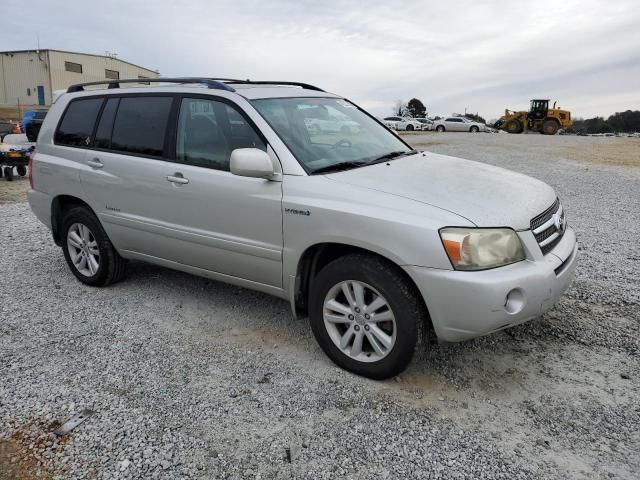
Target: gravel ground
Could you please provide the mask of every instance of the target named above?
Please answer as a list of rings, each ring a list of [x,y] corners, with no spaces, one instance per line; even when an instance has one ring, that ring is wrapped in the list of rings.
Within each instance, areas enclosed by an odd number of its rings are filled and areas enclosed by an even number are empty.
[[[399,377],[382,383],[359,378],[334,367],[317,347],[306,321],[292,321],[287,303],[265,295],[141,263],[131,263],[127,280],[107,289],[93,289],[79,284],[68,270],[61,253],[19,195],[0,205],[0,480],[16,478],[378,478],[504,478],[636,478],[640,469],[640,340],[639,167],[609,160],[624,139],[445,133],[406,136],[416,147],[504,166],[543,179],[555,187],[578,234],[582,252],[575,283],[555,308],[536,321],[474,341],[448,346],[431,346]],[[65,437],[50,433],[62,422],[85,407],[96,413]],[[640,152],[640,141],[629,148],[630,157]]]

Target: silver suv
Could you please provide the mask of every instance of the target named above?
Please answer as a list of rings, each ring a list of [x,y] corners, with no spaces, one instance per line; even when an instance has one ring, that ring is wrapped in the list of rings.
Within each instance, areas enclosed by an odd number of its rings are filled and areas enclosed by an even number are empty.
[[[151,85],[123,88],[129,81],[108,81],[108,90],[86,84],[73,86],[56,100],[45,119],[31,163],[29,202],[35,215],[51,230],[73,274],[86,285],[105,286],[123,278],[127,259],[141,260],[272,294],[289,301],[295,317],[309,317],[316,340],[336,365],[377,380],[398,374],[409,363],[422,331],[446,342],[456,342],[503,329],[537,317],[552,306],[572,280],[577,254],[576,239],[553,188],[533,178],[484,164],[412,149],[379,121],[348,100],[306,84],[191,78],[148,80]]]

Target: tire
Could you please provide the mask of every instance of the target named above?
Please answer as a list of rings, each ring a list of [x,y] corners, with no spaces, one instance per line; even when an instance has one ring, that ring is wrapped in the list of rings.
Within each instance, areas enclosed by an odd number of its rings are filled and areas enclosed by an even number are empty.
[[[22,165],[17,167],[16,166],[17,173],[22,177],[26,176],[27,170],[26,166]]]
[[[312,283],[309,298],[309,308],[312,331],[321,348],[335,364],[356,374],[379,380],[392,377],[403,371],[411,360],[427,317],[426,310],[415,288],[395,265],[367,254],[351,254],[332,261],[322,269]],[[366,307],[359,309],[347,300],[344,292],[346,287],[354,301],[359,297],[353,287],[357,283],[364,292],[358,305]],[[354,353],[358,336],[363,340],[358,353]],[[344,338],[348,339],[343,350],[339,344]],[[340,308],[336,310],[326,306],[330,303]],[[366,306],[373,306],[374,310],[367,313]],[[376,350],[371,339],[378,344]],[[373,318],[377,316],[381,319],[376,322]]]
[[[477,126],[473,126],[470,128],[470,132],[473,133],[477,133],[479,132],[479,128]]]
[[[125,262],[116,251],[97,218],[88,207],[75,207],[65,213],[62,220],[62,238],[64,255],[69,267],[78,280],[90,286],[106,286],[122,279],[125,273]],[[86,245],[78,248],[73,247],[70,237],[70,231],[74,231],[81,240],[85,240]],[[79,252],[83,252],[85,260],[83,269],[77,267],[72,258],[78,259]],[[88,256],[96,257],[92,252],[97,252],[97,268],[91,268]],[[85,232],[82,227],[88,230],[87,236],[79,234]],[[95,247],[91,248],[92,243]]]
[[[407,131],[414,131],[414,126],[410,124],[408,124],[406,128]]]
[[[4,169],[4,176],[7,182],[8,181],[12,181],[13,179],[13,167],[7,166],[5,166]]]
[[[557,121],[552,119],[549,119],[544,121],[542,126],[542,130],[545,135],[555,135],[558,131],[559,129],[559,125]]]
[[[439,132],[443,132],[445,131],[445,127],[442,125],[440,125],[436,127],[436,131]]]
[[[517,134],[522,133],[523,129],[522,123],[517,119],[510,119],[506,124],[506,130],[508,133]]]

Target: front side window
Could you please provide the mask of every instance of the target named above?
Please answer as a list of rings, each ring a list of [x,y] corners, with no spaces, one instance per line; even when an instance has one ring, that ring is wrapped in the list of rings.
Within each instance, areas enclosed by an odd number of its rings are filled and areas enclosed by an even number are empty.
[[[56,144],[71,146],[81,146],[85,147],[90,145],[92,140],[91,138],[96,120],[104,98],[91,98],[89,99],[81,99],[72,101],[65,112],[63,117],[54,136],[54,140]]]
[[[163,156],[163,151],[170,110],[173,99],[168,97],[139,96],[141,97],[121,97],[114,123],[110,149],[118,151],[159,157]]]
[[[229,162],[232,150],[239,148],[258,148],[266,151],[266,145],[247,121],[236,109],[225,103],[214,100],[191,98],[183,98],[179,114],[176,144],[176,161],[196,166],[226,171],[230,170]]]
[[[346,100],[334,98],[297,98],[278,98],[254,100],[252,104],[277,133],[298,161],[312,173],[316,171],[326,171],[334,166],[343,165],[360,166],[377,161],[383,156],[407,154],[412,150],[396,136],[368,115]]]

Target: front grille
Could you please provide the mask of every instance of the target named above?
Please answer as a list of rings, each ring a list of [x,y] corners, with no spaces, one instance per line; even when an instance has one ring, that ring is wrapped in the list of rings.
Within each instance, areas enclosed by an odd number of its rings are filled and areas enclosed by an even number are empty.
[[[530,223],[530,227],[541,249],[542,253],[546,255],[550,251],[560,242],[564,233],[566,227],[564,211],[558,198],[554,203],[543,212],[532,219]]]

